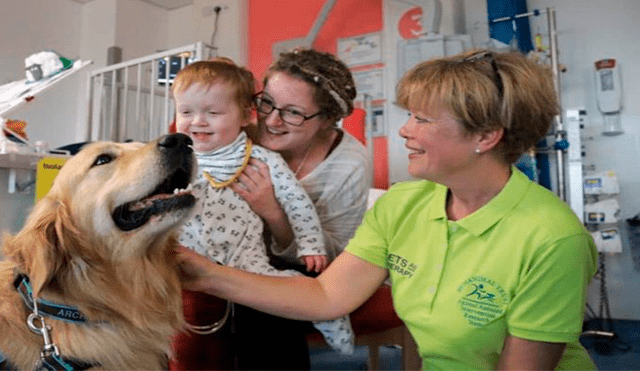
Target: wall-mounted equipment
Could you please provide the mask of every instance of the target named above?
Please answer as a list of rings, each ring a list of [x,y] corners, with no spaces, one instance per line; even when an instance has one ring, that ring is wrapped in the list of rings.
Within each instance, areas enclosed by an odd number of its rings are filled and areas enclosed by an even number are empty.
[[[603,115],[604,124],[603,135],[610,135],[608,136],[618,135],[623,133],[619,114],[622,108],[622,96],[620,72],[618,62],[613,58],[609,58],[596,61],[595,66],[596,93],[598,106]]]
[[[186,66],[194,61],[194,57],[191,53],[187,52],[179,55],[172,56],[158,59],[158,83],[162,85],[168,82],[171,84],[179,70]],[[167,80],[167,70],[169,74],[169,78]],[[169,68],[167,68],[167,61],[169,64]]]

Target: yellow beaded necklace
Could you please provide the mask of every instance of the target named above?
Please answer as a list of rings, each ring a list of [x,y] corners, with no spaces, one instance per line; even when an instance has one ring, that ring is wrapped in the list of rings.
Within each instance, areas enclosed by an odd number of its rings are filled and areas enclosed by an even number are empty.
[[[247,137],[246,144],[245,155],[241,166],[232,177],[227,180],[223,182],[217,182],[208,172],[204,171],[203,176],[208,180],[212,187],[217,189],[219,188],[223,188],[227,186],[236,180],[247,166],[252,152],[252,141]]]

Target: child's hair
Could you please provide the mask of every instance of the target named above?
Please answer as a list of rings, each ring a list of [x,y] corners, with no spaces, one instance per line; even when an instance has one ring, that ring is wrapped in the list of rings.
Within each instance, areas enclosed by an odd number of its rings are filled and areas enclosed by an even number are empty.
[[[236,90],[236,100],[241,108],[251,108],[253,105],[253,95],[255,92],[255,80],[253,74],[246,69],[235,64],[231,59],[224,57],[218,57],[210,60],[195,62],[186,66],[178,72],[174,80],[172,91],[173,93],[185,91],[194,84],[201,84],[208,87],[216,83],[223,83]]]

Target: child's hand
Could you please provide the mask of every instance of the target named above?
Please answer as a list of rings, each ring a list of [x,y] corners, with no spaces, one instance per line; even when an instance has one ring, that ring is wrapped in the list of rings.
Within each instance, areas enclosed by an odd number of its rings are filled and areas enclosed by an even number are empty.
[[[327,255],[306,255],[301,257],[301,258],[306,266],[307,271],[313,271],[317,273],[321,273],[328,265],[329,261]]]

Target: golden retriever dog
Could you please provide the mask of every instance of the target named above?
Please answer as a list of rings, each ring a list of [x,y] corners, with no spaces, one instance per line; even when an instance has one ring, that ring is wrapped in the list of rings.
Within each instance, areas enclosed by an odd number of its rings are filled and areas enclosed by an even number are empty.
[[[182,134],[171,134],[146,144],[97,142],[88,145],[64,164],[47,195],[34,206],[22,230],[14,236],[5,236],[3,248],[4,260],[0,261],[0,353],[7,359],[0,369],[31,370],[46,355],[78,369],[156,370],[166,368],[171,346],[171,336],[183,326],[179,270],[173,256],[173,248],[177,242],[173,232],[188,215],[196,200],[188,187],[196,172],[197,166],[189,138]],[[37,313],[32,302],[30,298],[36,299]]]

